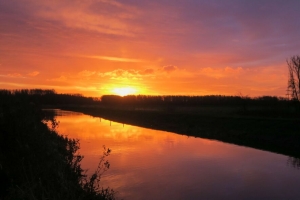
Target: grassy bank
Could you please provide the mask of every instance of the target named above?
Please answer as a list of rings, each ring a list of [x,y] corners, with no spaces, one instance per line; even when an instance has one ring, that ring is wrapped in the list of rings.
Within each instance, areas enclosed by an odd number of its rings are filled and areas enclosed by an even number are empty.
[[[207,108],[196,112],[180,110],[181,111],[162,111],[117,109],[109,109],[102,107],[78,107],[63,107],[63,109],[82,112],[86,114],[118,122],[154,129],[168,131],[180,134],[217,140],[274,152],[284,154],[295,157],[300,157],[300,119],[292,115],[288,116],[284,116],[283,113],[276,113],[280,115],[275,115],[270,111],[253,111],[248,114],[242,114],[233,109],[219,107]],[[284,117],[280,117],[282,114]]]
[[[38,200],[55,199],[114,199],[114,192],[109,189],[104,189],[98,186],[100,173],[97,170],[92,177],[87,177],[80,164],[83,157],[76,152],[79,148],[79,144],[77,140],[68,138],[60,135],[55,131],[55,127],[56,123],[52,116],[46,116],[32,103],[27,103],[19,100],[2,103],[0,110],[0,199],[40,199]],[[105,153],[102,162],[101,167],[106,167],[110,166],[104,160],[110,151],[109,148]],[[46,119],[52,121],[53,128],[49,129],[47,125],[43,123]]]

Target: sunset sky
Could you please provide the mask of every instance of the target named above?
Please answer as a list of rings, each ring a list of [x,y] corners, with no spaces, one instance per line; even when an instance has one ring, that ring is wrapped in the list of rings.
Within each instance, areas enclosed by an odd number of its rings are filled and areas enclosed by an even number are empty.
[[[106,94],[119,94],[124,93],[159,95],[207,95],[211,94],[234,95],[242,94],[252,96],[272,95],[285,96],[287,85],[287,68],[286,59],[300,54],[300,0],[134,0],[0,0],[0,89],[12,89],[31,88],[54,89],[59,93],[80,93],[86,96],[100,96]]]

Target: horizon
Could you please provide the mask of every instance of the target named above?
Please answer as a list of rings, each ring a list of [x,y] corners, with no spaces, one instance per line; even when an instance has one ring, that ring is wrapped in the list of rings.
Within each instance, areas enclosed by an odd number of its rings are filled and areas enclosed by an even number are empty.
[[[287,59],[299,54],[300,16],[298,9],[300,4],[298,0],[283,1],[259,0],[249,1],[245,0],[211,1],[206,0],[170,1],[145,1],[129,0],[124,2],[119,0],[90,0],[85,2],[66,0],[67,1],[0,0],[0,88],[7,89],[53,89],[60,93],[81,94],[88,97],[99,97],[105,95],[156,95],[165,96],[170,94],[175,95],[199,96],[210,95],[238,96],[242,94],[250,97],[269,96],[286,97],[288,77]]]
[[[53,92],[53,94],[58,95],[66,95],[77,96],[77,95],[81,96],[85,98],[101,98],[104,96],[115,96],[123,98],[123,97],[132,96],[138,96],[157,97],[203,97],[220,97],[218,96],[225,97],[236,97],[253,99],[265,97],[274,97],[280,100],[282,99],[285,100],[293,100],[286,96],[285,97],[283,96],[275,96],[267,95],[255,96],[251,96],[240,93],[241,94],[229,95],[216,94],[200,95],[194,95],[174,94],[155,95],[143,94],[129,94],[125,95],[113,94],[114,93],[108,94],[104,94],[100,96],[87,96],[83,94],[79,93],[60,93],[53,89],[47,89],[35,88],[31,89],[25,88],[14,89],[8,90],[10,89],[4,89],[0,88],[0,93],[2,90],[6,90],[12,92],[13,94],[16,92],[20,92],[26,90],[28,91],[33,90],[42,90],[44,91],[49,90]],[[31,95],[32,95],[32,93],[28,94]]]

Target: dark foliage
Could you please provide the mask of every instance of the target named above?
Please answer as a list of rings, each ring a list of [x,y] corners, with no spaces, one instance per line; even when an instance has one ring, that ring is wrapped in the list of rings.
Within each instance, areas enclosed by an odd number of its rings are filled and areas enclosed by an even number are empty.
[[[286,104],[289,102],[287,99],[270,96],[265,96],[253,98],[238,96],[211,95],[201,96],[165,95],[167,96],[135,95],[130,95],[122,97],[117,95],[105,95],[100,98],[85,97],[79,94],[58,94],[53,90],[31,89],[24,89],[20,90],[0,90],[0,96],[2,100],[8,101],[12,98],[17,99],[25,99],[29,102],[33,102],[39,105],[66,105],[70,104],[75,105],[123,105],[146,106],[162,106],[166,105],[183,106],[222,106],[241,105],[245,102],[250,105],[263,105]]]
[[[38,105],[67,105],[65,104],[81,105],[85,104],[86,105],[91,105],[99,103],[99,99],[90,97],[85,97],[80,94],[58,94],[53,90],[31,89],[22,89],[20,90],[0,90],[0,96],[2,99],[2,101],[8,101],[11,99],[18,99],[23,101],[25,100],[28,102],[32,102]]]
[[[142,110],[155,110],[171,112],[182,110],[196,111],[203,108],[210,108],[208,107],[220,108],[220,107],[233,110],[240,115],[252,115],[263,116],[261,115],[272,117],[276,116],[281,117],[299,117],[299,113],[298,111],[299,105],[295,101],[280,97],[270,96],[263,96],[252,98],[240,95],[236,96],[211,95],[203,96],[177,96],[173,95],[161,96],[139,95],[130,95],[122,97],[117,95],[105,95],[100,98],[85,97],[79,94],[58,94],[53,90],[29,89],[25,89],[21,90],[0,90],[0,106],[4,102],[9,102],[13,99],[17,99],[19,102],[25,100],[37,106],[60,108],[65,108],[69,106],[100,107],[110,109]]]
[[[28,93],[23,94],[22,92],[13,94],[2,91],[1,95],[7,97],[1,98],[0,117],[0,182],[1,184],[0,199],[114,199],[114,192],[108,188],[104,189],[98,185],[101,175],[100,171],[96,171],[91,177],[87,177],[81,167],[80,162],[83,157],[77,153],[79,146],[78,140],[65,137],[58,134],[55,130],[57,123],[53,117],[49,116],[46,118],[44,114],[28,97]],[[106,150],[99,164],[102,170],[106,170],[109,166],[104,158],[110,153]],[[50,130],[43,120],[50,120],[53,126]]]
[[[264,96],[253,98],[238,96],[209,95],[205,96],[174,96],[170,95],[166,96],[130,95],[122,97],[117,95],[103,95],[100,102],[104,105],[124,105],[147,106],[162,106],[166,105],[183,106],[236,106],[241,105],[245,102],[250,105],[262,106],[266,105],[283,104],[287,104],[288,100],[283,98],[279,98],[274,96]]]

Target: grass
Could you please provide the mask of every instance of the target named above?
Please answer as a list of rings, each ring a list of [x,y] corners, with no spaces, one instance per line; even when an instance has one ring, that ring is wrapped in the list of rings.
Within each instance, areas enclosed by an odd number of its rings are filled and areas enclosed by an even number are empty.
[[[26,199],[33,200],[37,199],[41,200],[56,199],[115,199],[115,195],[114,191],[108,188],[101,188],[100,181],[102,171],[108,169],[109,165],[105,158],[110,154],[110,150],[106,148],[102,158],[99,162],[98,170],[90,177],[87,177],[84,170],[81,167],[80,163],[83,157],[77,153],[79,146],[79,141],[75,139],[71,139],[60,135],[55,131],[56,123],[54,118],[48,116],[47,118],[44,115],[35,105],[20,101],[8,102],[0,108],[0,180],[1,186],[0,199]],[[42,121],[48,119],[52,122],[53,127],[50,128]]]

